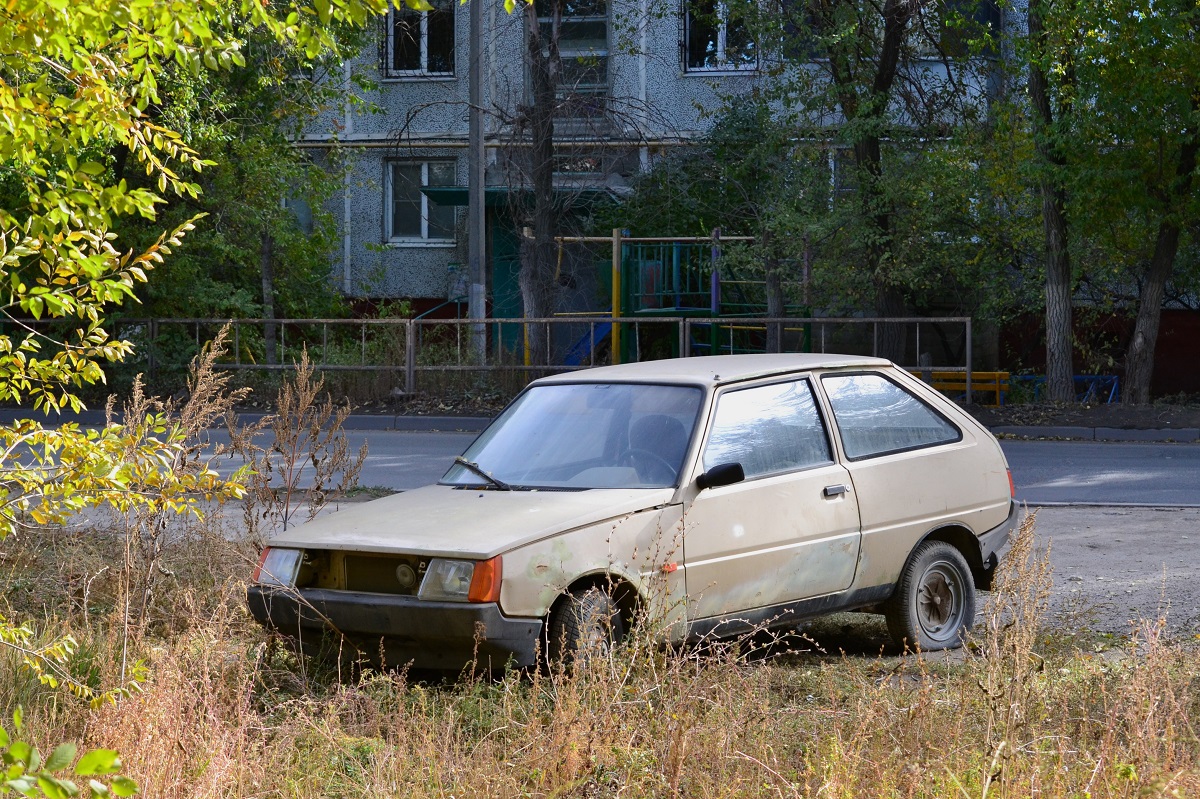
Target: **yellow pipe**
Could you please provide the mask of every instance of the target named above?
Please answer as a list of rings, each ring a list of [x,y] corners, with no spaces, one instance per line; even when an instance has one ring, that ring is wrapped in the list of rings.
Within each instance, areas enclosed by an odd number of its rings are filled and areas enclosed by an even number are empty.
[[[616,320],[621,317],[621,246],[622,230],[614,227],[612,239],[612,317],[613,321],[611,335],[611,362],[618,365],[621,361],[621,344],[620,327]]]

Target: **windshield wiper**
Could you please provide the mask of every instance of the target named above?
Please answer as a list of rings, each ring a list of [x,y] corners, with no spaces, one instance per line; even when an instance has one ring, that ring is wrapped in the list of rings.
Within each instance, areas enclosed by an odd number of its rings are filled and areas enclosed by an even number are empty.
[[[461,456],[456,456],[454,462],[466,468],[470,471],[486,480],[498,489],[505,491],[512,491],[513,487],[488,473],[476,463],[470,461]]]

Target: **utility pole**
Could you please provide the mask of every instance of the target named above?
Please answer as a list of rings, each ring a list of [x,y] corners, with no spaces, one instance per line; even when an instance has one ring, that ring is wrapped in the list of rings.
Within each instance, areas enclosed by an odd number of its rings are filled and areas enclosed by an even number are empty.
[[[468,301],[468,317],[478,322],[472,326],[471,337],[473,357],[482,365],[486,359],[486,328],[483,320],[487,317],[486,300],[486,270],[485,163],[482,106],[483,59],[484,55],[482,14],[484,3],[474,0],[469,3],[469,72],[468,223],[470,286]]]

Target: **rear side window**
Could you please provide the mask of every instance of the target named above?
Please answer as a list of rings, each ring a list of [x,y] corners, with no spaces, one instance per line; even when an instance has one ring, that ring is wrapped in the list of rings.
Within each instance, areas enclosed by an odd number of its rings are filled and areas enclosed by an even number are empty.
[[[822,383],[828,395],[848,459],[856,459],[954,442],[961,439],[961,431],[936,411],[905,389],[880,374],[829,375],[822,377]]]
[[[723,463],[740,462],[747,478],[798,469],[830,462],[832,458],[827,436],[816,407],[811,387],[806,379],[725,392],[719,398],[712,430],[704,452],[703,465],[706,470]]]

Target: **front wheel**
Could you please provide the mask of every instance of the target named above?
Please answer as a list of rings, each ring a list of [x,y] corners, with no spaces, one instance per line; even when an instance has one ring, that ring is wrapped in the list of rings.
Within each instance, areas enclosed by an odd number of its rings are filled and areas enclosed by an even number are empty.
[[[927,651],[960,647],[974,620],[976,597],[971,571],[963,555],[951,545],[940,541],[927,541],[915,549],[902,573],[894,595],[885,605],[884,610],[889,631],[894,641],[902,647]]]
[[[625,631],[624,621],[614,600],[607,592],[595,587],[567,593],[551,612],[546,626],[547,648],[551,663],[580,664],[597,661],[607,657],[615,643],[623,638]]]

